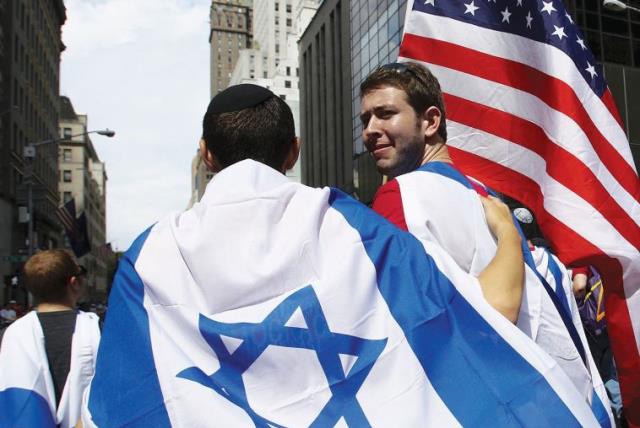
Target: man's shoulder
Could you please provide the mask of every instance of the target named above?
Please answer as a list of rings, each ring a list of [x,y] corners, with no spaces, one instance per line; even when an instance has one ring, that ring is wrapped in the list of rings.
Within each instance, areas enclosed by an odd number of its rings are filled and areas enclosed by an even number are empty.
[[[20,318],[11,323],[8,327],[5,328],[3,333],[4,337],[15,337],[20,338],[24,333],[28,329],[32,328],[37,324],[34,324],[34,318],[37,318],[35,311],[32,311]]]

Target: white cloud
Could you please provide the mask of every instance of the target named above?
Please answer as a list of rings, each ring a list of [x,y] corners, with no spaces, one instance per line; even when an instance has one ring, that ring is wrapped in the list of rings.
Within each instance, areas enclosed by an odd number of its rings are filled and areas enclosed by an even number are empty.
[[[184,209],[190,197],[190,166],[201,130],[201,120],[209,100],[209,0],[70,0],[66,2],[68,19],[63,29],[63,40],[68,49],[62,54],[61,73],[61,93],[69,96],[77,112],[88,114],[90,129],[113,128],[117,136],[112,139],[96,136],[92,140],[102,160],[106,162],[109,179],[107,191],[107,239],[114,242],[118,249],[126,249],[138,233],[168,212]]]

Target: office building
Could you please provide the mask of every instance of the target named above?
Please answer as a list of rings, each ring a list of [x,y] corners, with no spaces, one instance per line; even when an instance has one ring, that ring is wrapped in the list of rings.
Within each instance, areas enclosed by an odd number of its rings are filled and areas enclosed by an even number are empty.
[[[62,238],[61,229],[55,216],[55,211],[58,205],[58,183],[57,150],[54,144],[44,144],[37,147],[32,163],[24,159],[23,150],[28,144],[56,139],[58,135],[60,53],[65,49],[61,39],[61,27],[66,19],[66,10],[62,0],[5,0],[0,2],[0,74],[2,78],[0,82],[0,274],[3,286],[22,264],[28,252],[28,215],[33,216],[33,248],[58,247]],[[34,208],[32,213],[27,212],[27,181],[32,183]],[[9,294],[3,288],[0,292],[0,302]]]
[[[640,116],[640,48],[640,13],[632,10],[621,12],[609,10],[603,6],[602,2],[595,0],[568,0],[566,3],[576,22],[581,27],[587,43],[594,53],[595,57],[603,64],[605,76],[613,95],[624,123],[629,140],[636,167],[640,167],[640,122],[632,119]],[[629,4],[640,8],[640,2],[631,0]]]
[[[252,2],[248,0],[227,0],[217,1],[213,0],[211,4],[210,13],[210,33],[209,37],[210,51],[210,92],[212,97],[229,85],[231,74],[237,60],[240,50],[252,47]]]
[[[106,193],[107,175],[105,165],[100,159],[91,140],[87,134],[87,115],[76,113],[69,98],[61,95],[60,102],[59,166],[59,196],[62,204],[72,199],[75,201],[75,209],[78,216],[84,212],[87,220],[87,229],[91,251],[78,260],[87,270],[87,283],[90,300],[97,301],[102,300],[106,297],[107,287],[107,267],[109,262],[104,256],[104,249],[106,245]],[[65,246],[69,247],[66,241]]]
[[[350,50],[350,11],[349,2],[341,0],[324,0],[299,40],[300,60],[300,101],[302,149],[302,182],[311,186],[336,186],[350,193],[355,192],[353,162],[354,151],[350,142],[352,137],[351,78],[352,64]]]

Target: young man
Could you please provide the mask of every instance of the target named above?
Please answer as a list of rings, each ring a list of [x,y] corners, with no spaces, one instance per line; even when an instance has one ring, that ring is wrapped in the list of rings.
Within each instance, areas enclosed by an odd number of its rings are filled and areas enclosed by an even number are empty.
[[[300,142],[295,136],[292,113],[284,101],[265,88],[238,84],[214,96],[204,117],[201,153],[208,167],[216,172],[201,201],[190,210],[164,218],[141,235],[122,258],[112,288],[96,374],[88,390],[84,426],[334,426],[338,424],[353,426],[477,425],[490,419],[493,425],[540,425],[595,424],[595,420],[577,393],[565,385],[566,377],[546,354],[528,345],[530,341],[502,317],[496,316],[481,297],[477,280],[459,269],[441,250],[398,230],[363,205],[332,188],[316,189],[290,182],[283,173],[297,160]],[[521,281],[522,265],[516,233],[504,207],[486,199],[501,253],[480,276],[480,282]],[[499,354],[511,362],[497,371],[490,363]],[[510,328],[521,334],[508,344],[501,336]]]
[[[372,208],[402,229],[410,232],[423,241],[439,243],[465,272],[476,274],[486,267],[495,253],[496,245],[486,222],[479,196],[486,194],[486,188],[465,176],[453,165],[446,146],[447,135],[444,102],[438,81],[428,69],[416,63],[392,63],[380,67],[367,77],[361,86],[361,114],[364,144],[374,157],[378,170],[391,179],[377,191]],[[569,316],[564,318],[553,299],[545,290],[533,270],[527,267],[523,297],[523,284],[482,284],[482,292],[488,303],[517,326],[554,358],[571,379],[574,385],[589,403],[593,402],[593,386],[591,376],[581,356],[580,341]],[[601,411],[599,417],[602,422],[611,423],[611,415]],[[605,396],[599,410],[608,408]]]
[[[83,291],[83,280],[84,270],[76,264],[67,251],[57,250],[40,251],[26,262],[23,273],[27,288],[34,296],[36,303],[35,310],[14,322],[6,331],[0,344],[0,426],[73,427],[79,420],[83,392],[93,375],[100,336],[97,316],[75,310],[76,304]]]

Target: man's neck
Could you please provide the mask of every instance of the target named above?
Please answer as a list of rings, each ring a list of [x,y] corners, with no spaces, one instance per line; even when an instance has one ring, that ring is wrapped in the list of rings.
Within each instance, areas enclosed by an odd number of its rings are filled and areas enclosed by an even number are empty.
[[[431,145],[426,146],[421,166],[429,162],[440,161],[440,162],[453,163],[449,154],[447,146],[444,142],[438,142]]]
[[[42,313],[51,312],[55,312],[73,310],[75,305],[71,305],[70,303],[41,303],[36,306],[36,311]]]

